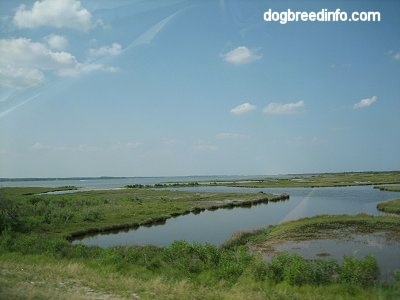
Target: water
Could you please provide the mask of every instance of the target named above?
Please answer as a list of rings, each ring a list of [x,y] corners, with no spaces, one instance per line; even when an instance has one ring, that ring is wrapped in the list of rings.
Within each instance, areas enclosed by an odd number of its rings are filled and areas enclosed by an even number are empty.
[[[74,243],[81,243],[87,245],[98,245],[102,247],[107,247],[121,245],[146,245],[151,244],[161,246],[169,245],[175,240],[186,240],[191,242],[210,243],[216,245],[220,245],[232,236],[237,231],[249,230],[279,223],[285,221],[322,214],[349,214],[366,213],[375,215],[382,214],[375,208],[378,202],[398,197],[398,193],[380,191],[370,186],[357,186],[353,187],[315,188],[254,188],[212,187],[177,188],[173,190],[181,190],[203,192],[261,192],[279,194],[286,192],[290,195],[290,200],[274,203],[263,204],[247,208],[222,209],[215,211],[206,211],[197,215],[191,214],[169,219],[162,225],[147,227],[142,227],[123,232],[115,233],[100,234],[74,241]]]
[[[57,178],[41,179],[37,178],[29,180],[14,180],[0,179],[0,187],[51,187],[70,186],[74,186],[89,189],[106,189],[122,187],[131,184],[153,185],[158,183],[177,182],[183,182],[208,181],[210,182],[218,180],[228,181],[231,180],[244,180],[257,177],[258,176],[235,176],[237,175],[227,176],[223,175],[221,176],[215,175],[217,176],[186,176],[164,177],[141,177],[107,178],[67,178],[55,179]],[[270,177],[275,177],[273,176],[267,176]],[[279,177],[283,176],[275,176]]]
[[[353,234],[343,239],[326,239],[299,241],[294,242],[290,241],[280,244],[275,247],[276,251],[281,252],[296,253],[307,259],[314,259],[323,257],[329,259],[333,259],[342,264],[344,255],[356,256],[359,260],[370,254],[375,257],[380,270],[380,280],[390,280],[396,270],[400,270],[400,241],[391,239],[381,232],[370,234]],[[264,258],[268,261],[273,257],[268,255]]]

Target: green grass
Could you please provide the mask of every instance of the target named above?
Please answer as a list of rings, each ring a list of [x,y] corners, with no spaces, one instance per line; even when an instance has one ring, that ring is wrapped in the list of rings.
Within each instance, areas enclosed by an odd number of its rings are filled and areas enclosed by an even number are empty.
[[[272,225],[266,228],[263,228],[248,232],[239,232],[224,244],[227,248],[241,245],[245,245],[251,249],[258,251],[268,250],[267,251],[273,250],[275,244],[290,240],[306,240],[328,238],[341,238],[353,233],[371,233],[379,231],[384,231],[396,237],[400,237],[400,218],[393,216],[374,216],[362,214],[352,216],[348,215],[323,215],[286,222],[278,225]]]
[[[373,187],[376,188],[382,191],[387,191],[400,192],[400,185],[380,185]]]
[[[144,188],[95,191],[56,195],[40,194],[55,189],[37,188],[1,188],[0,193],[0,226],[5,227],[5,219],[23,233],[34,232],[56,237],[69,237],[86,233],[133,227],[146,224],[161,223],[171,217],[192,212],[200,212],[207,209],[214,210],[220,208],[231,208],[237,206],[249,206],[264,202],[283,200],[287,200],[287,195],[279,197],[262,193],[197,193],[161,190],[155,190]]]
[[[400,199],[395,199],[393,200],[382,202],[377,205],[377,209],[384,212],[389,213],[400,214]]]
[[[118,190],[82,192],[61,195],[37,194],[55,190],[46,188],[0,188],[0,299],[134,299],[138,297],[142,299],[395,299],[400,297],[400,280],[387,284],[376,283],[373,276],[362,277],[368,270],[374,275],[373,261],[348,259],[347,265],[310,263],[298,257],[288,257],[292,264],[282,265],[283,280],[276,280],[258,252],[263,247],[269,247],[269,242],[278,242],[287,239],[315,238],[339,233],[386,231],[398,236],[400,229],[400,218],[387,216],[373,217],[365,215],[349,216],[322,216],[289,222],[248,233],[242,233],[221,247],[185,242],[176,242],[167,247],[142,246],[104,248],[72,245],[65,239],[75,234],[123,226],[129,226],[152,223],[176,215],[223,207],[251,205],[264,201],[284,200],[267,194],[207,193],[180,192],[138,187]],[[307,280],[297,274],[308,274]]]

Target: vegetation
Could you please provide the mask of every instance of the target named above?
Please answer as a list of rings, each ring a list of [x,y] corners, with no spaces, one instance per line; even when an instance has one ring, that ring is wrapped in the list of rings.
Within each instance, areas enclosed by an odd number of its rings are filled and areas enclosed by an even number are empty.
[[[379,276],[379,270],[375,258],[371,256],[367,256],[363,259],[357,259],[352,256],[345,256],[341,266],[334,260],[316,259],[318,260],[309,261],[296,254],[279,253],[273,257],[271,263],[267,266],[266,273],[268,278],[277,283],[284,281],[291,285],[301,286],[306,284],[311,285],[316,285],[338,283],[344,283],[358,286],[367,287],[376,284]]]
[[[400,199],[395,199],[393,200],[382,202],[377,205],[377,209],[381,211],[389,213],[400,214]]]
[[[161,222],[172,216],[209,209],[227,208],[288,199],[286,194],[276,197],[264,193],[250,194],[222,193],[194,193],[137,187],[104,191],[79,192],[67,194],[42,194],[55,189],[43,188],[0,188],[0,299],[214,299],[353,299],[400,298],[400,274],[392,284],[376,282],[377,274],[376,262],[371,256],[360,260],[353,257],[346,257],[341,265],[331,260],[308,261],[296,255],[279,254],[268,264],[264,263],[260,250],[274,247],[274,243],[288,239],[299,239],[381,230],[397,235],[400,231],[400,219],[396,217],[373,217],[365,215],[349,216],[322,216],[294,221],[246,233],[241,233],[221,247],[178,241],[167,247],[141,246],[102,248],[71,244],[66,238],[82,233]]]
[[[400,219],[396,216],[374,216],[363,214],[359,214],[354,216],[344,215],[323,215],[286,222],[278,225],[272,225],[268,227],[249,232],[240,232],[233,236],[230,240],[225,243],[225,247],[232,247],[236,246],[247,245],[250,249],[258,251],[274,251],[274,245],[284,241],[290,240],[294,241],[299,240],[306,240],[328,238],[341,238],[346,237],[350,234],[355,233],[372,233],[378,231],[383,231],[394,236],[399,237],[400,233]]]
[[[344,186],[367,185],[372,185],[393,184],[400,183],[400,171],[393,171],[391,172],[360,172],[338,173],[333,173],[309,175],[294,175],[287,178],[277,178],[273,177],[269,178],[262,178],[243,181],[244,180],[226,182],[220,181],[213,182],[212,185],[219,185],[241,187],[257,188],[278,187],[333,187]]]
[[[373,187],[376,188],[382,191],[387,191],[400,192],[400,185],[380,185]]]
[[[34,188],[2,188],[0,194],[0,228],[4,230],[6,226],[10,226],[14,229],[18,228],[21,233],[43,233],[47,235],[65,238],[103,231],[128,228],[165,222],[168,218],[192,212],[198,213],[207,209],[212,210],[223,208],[231,208],[237,206],[247,206],[289,199],[288,195],[276,196],[270,194],[258,193],[239,194],[233,193],[194,193],[162,190],[142,189],[125,189],[81,192],[66,194],[46,194],[45,191],[54,191],[54,189]]]

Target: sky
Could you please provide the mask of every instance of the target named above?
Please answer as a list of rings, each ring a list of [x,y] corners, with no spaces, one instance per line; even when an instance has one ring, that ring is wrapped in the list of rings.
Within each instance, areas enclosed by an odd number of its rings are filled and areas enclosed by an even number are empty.
[[[268,175],[325,172],[400,170],[400,1],[347,1],[165,0],[66,0],[12,1],[0,0],[0,177],[145,176],[212,175]],[[263,14],[270,9],[274,12],[294,11],[317,12],[324,10],[346,12],[380,12],[380,22],[342,22],[302,21],[292,22],[266,21]]]

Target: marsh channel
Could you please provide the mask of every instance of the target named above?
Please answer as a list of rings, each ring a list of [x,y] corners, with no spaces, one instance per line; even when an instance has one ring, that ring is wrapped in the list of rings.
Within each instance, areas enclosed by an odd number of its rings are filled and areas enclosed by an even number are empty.
[[[363,213],[374,215],[382,215],[375,206],[380,202],[395,198],[399,196],[397,192],[380,191],[371,186],[332,187],[310,188],[246,188],[215,186],[168,188],[170,190],[217,193],[222,192],[247,193],[258,193],[262,192],[276,194],[287,193],[291,196],[289,200],[265,204],[261,204],[246,208],[220,209],[213,211],[205,211],[198,214],[190,214],[168,219],[164,224],[144,227],[116,232],[103,233],[74,240],[74,244],[96,245],[102,247],[107,247],[129,245],[148,245],[165,246],[170,244],[175,240],[184,240],[201,243],[210,243],[218,246],[222,244],[236,232],[250,230],[300,218],[326,214],[345,214],[352,215]],[[360,235],[350,235],[343,239],[332,239],[297,241],[288,241],[278,246],[275,251],[285,251],[291,253],[297,253],[309,259],[323,258],[341,261],[344,255],[352,255],[361,258],[367,255],[373,255],[377,260],[381,272],[380,278],[384,280],[390,279],[394,271],[400,270],[400,241],[387,238],[386,233],[379,232],[374,234]],[[272,257],[272,253],[265,253],[264,258],[267,262]]]
[[[171,190],[176,190],[198,192],[212,192],[257,193],[262,192],[276,194],[287,193],[291,196],[289,200],[265,204],[261,204],[247,208],[239,207],[231,209],[220,209],[213,211],[205,211],[198,214],[190,214],[168,219],[162,224],[115,232],[110,232],[93,235],[74,240],[73,244],[95,245],[105,247],[124,245],[150,245],[163,246],[171,244],[175,240],[186,240],[191,242],[210,243],[219,246],[238,231],[245,231],[276,224],[286,221],[323,214],[347,214],[352,215],[360,213],[366,213],[374,215],[383,214],[375,208],[379,202],[398,197],[398,193],[394,192],[380,191],[370,186],[308,188],[246,188],[215,186],[167,188]]]

